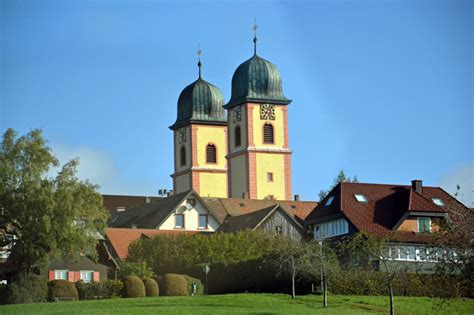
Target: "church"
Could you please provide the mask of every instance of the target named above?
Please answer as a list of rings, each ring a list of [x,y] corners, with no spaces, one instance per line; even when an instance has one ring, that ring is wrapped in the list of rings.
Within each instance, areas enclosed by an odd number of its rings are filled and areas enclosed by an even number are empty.
[[[225,104],[223,95],[219,89],[201,77],[201,61],[199,61],[199,78],[184,89],[179,96],[176,122],[170,126],[174,137],[174,157],[173,192],[178,194],[192,189],[203,197],[240,198],[288,200],[292,199],[291,172],[291,152],[288,139],[288,106],[291,101],[283,95],[281,74],[274,64],[257,55],[255,36],[254,41],[254,55],[238,67],[232,77],[232,94],[230,100]]]

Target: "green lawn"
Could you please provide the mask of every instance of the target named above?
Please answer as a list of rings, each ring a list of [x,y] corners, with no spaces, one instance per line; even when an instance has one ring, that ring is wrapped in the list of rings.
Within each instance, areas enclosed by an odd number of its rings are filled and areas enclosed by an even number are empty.
[[[329,296],[329,307],[325,310],[321,305],[322,298],[318,296],[301,296],[293,301],[288,295],[274,294],[229,294],[225,295],[199,296],[193,297],[165,297],[130,299],[118,299],[89,301],[11,305],[0,306],[0,314],[72,314],[76,313],[99,314],[149,314],[160,313],[185,315],[186,314],[313,314],[383,314],[388,312],[388,301],[387,297],[373,296]],[[441,304],[439,299],[402,297],[395,297],[396,314],[474,314],[474,300],[455,300],[448,304]]]

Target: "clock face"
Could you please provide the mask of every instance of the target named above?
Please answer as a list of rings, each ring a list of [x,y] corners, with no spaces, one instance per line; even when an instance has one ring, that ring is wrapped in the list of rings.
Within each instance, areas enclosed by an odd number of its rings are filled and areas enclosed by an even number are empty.
[[[233,111],[233,121],[234,123],[242,121],[241,120],[241,107],[239,106],[240,107],[235,107],[235,109]]]
[[[179,143],[182,144],[186,142],[186,129],[184,128],[180,130],[178,134]]]
[[[275,110],[274,105],[268,104],[264,104],[260,105],[260,116],[262,120],[275,120]]]

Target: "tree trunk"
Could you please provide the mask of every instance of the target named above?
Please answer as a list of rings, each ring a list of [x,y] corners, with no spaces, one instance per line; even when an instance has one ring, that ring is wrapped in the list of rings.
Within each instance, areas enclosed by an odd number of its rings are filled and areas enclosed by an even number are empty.
[[[292,269],[292,298],[295,299],[295,275],[296,271],[295,273],[294,257],[291,257]]]
[[[328,306],[327,299],[327,284],[326,277],[322,278],[324,279],[323,292],[323,306],[326,308]]]
[[[394,305],[393,288],[392,283],[389,283],[389,289],[390,305],[390,315],[394,315]]]

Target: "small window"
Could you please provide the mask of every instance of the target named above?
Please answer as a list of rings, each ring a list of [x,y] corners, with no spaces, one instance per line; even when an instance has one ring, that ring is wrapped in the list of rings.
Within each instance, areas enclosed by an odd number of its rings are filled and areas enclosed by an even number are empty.
[[[332,196],[328,198],[324,206],[328,206],[331,205],[334,199],[334,196]]]
[[[180,166],[185,166],[186,164],[186,150],[184,146],[182,148],[181,146],[180,153]]]
[[[208,215],[204,214],[200,214],[199,217],[199,223],[198,228],[201,229],[207,229],[208,227]]]
[[[264,139],[264,143],[267,144],[273,144],[274,142],[274,134],[273,125],[266,123],[263,128]]]
[[[137,229],[137,224],[132,224],[131,227],[133,229]]]
[[[368,200],[366,196],[361,194],[354,194],[354,196],[358,202],[363,203],[368,203]]]
[[[213,144],[208,144],[206,148],[206,162],[209,163],[217,163],[216,148],[217,147]]]
[[[175,228],[184,228],[184,215],[182,214],[177,214],[173,215],[175,216]]]
[[[55,270],[55,280],[68,280],[68,271],[66,270]]]
[[[418,232],[421,233],[430,233],[431,231],[431,218],[418,218]]]
[[[80,273],[80,278],[83,282],[88,283],[94,282],[93,281],[93,271],[85,271],[81,270]]]
[[[445,204],[442,199],[438,198],[432,198],[432,200],[436,205],[440,206],[444,206]]]
[[[267,172],[267,182],[273,182],[273,173],[271,172]]]
[[[234,132],[234,146],[237,147],[241,146],[241,130],[240,126],[236,126]]]
[[[278,235],[282,235],[282,232],[283,234],[282,226],[276,226],[276,232]]]

